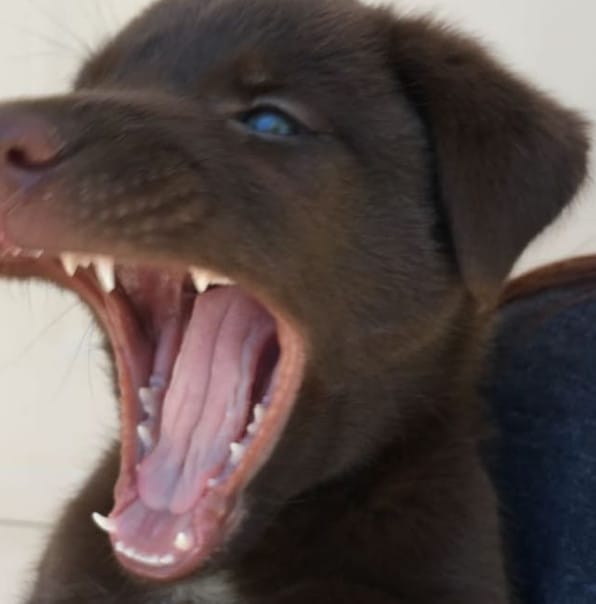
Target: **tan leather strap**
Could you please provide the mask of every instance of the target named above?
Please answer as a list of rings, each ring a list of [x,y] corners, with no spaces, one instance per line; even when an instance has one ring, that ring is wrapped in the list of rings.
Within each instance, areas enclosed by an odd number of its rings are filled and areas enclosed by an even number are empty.
[[[574,258],[545,266],[525,274],[509,282],[503,291],[499,305],[504,305],[514,300],[536,294],[544,290],[556,287],[563,287],[593,280],[596,288],[596,255]]]

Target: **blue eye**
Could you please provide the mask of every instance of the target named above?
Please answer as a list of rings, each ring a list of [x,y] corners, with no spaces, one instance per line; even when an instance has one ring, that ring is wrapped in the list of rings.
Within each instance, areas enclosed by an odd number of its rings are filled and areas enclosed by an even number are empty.
[[[288,137],[297,135],[301,129],[299,124],[293,119],[277,109],[269,108],[261,108],[254,110],[243,116],[242,121],[247,128],[258,134],[282,137]]]

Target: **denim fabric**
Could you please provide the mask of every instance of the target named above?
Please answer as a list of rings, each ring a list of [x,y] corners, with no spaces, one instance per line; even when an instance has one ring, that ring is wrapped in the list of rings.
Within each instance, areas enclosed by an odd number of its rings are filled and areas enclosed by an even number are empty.
[[[498,331],[493,368],[487,392],[500,432],[497,439],[494,476],[501,495],[506,538],[510,552],[512,578],[521,602],[525,604],[596,604],[596,284],[590,294],[585,288],[569,288],[542,293],[512,303],[504,309]]]

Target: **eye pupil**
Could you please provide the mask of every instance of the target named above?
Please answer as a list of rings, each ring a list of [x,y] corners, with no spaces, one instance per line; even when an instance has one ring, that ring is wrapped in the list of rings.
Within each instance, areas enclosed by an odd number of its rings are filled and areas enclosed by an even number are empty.
[[[251,112],[244,120],[245,125],[251,130],[259,134],[263,134],[277,136],[292,136],[298,134],[298,128],[296,123],[289,117],[276,110],[270,109],[261,109]]]

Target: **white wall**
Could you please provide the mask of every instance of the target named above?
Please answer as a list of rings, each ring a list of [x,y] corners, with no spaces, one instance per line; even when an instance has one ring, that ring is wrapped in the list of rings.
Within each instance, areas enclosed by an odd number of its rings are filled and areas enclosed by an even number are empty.
[[[90,328],[90,320],[69,295],[58,294],[47,286],[0,285],[0,386],[3,393],[0,404],[0,576],[9,580],[0,580],[0,603],[12,603],[13,579],[22,574],[23,565],[37,548],[45,526],[61,501],[71,493],[115,426],[113,408],[102,371],[96,367],[103,360],[97,349],[97,335]],[[543,86],[596,120],[596,37],[593,32],[596,21],[596,2],[589,0],[406,0],[399,3],[403,8],[434,9],[487,39],[510,64],[539,80]],[[92,44],[147,2],[139,0],[0,0],[0,98],[28,94],[45,94],[65,89],[76,67]],[[594,194],[589,190],[583,197],[588,214],[594,210]],[[562,245],[565,237],[559,235],[554,243],[549,241],[547,252]],[[596,224],[596,213],[590,219],[578,221],[584,225]]]

